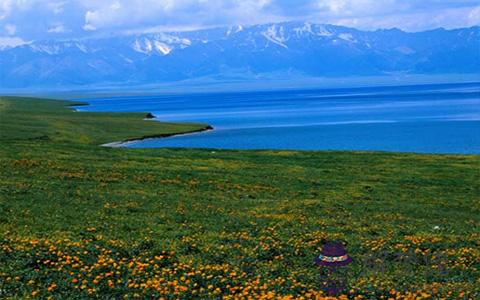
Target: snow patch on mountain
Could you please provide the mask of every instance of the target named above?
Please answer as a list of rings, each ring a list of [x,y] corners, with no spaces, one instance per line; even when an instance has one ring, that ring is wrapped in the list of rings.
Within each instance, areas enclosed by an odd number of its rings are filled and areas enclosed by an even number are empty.
[[[34,52],[38,52],[45,53],[51,55],[56,55],[60,53],[61,52],[61,48],[59,44],[52,45],[40,44],[31,44],[30,47],[33,51]]]
[[[161,34],[154,35],[154,37],[153,38],[161,42],[163,42],[170,45],[178,45],[182,48],[184,48],[192,45],[192,41],[186,38],[182,38],[178,36],[173,35],[164,33],[159,33]]]
[[[142,53],[146,55],[151,55],[155,51],[161,55],[167,55],[177,48],[183,49],[188,47],[192,45],[191,39],[183,38],[170,34],[160,33],[159,34],[149,35],[145,37],[135,39],[131,46],[136,52]]]
[[[87,47],[83,44],[77,42],[76,44],[75,42],[75,45],[80,51],[84,53],[88,53],[88,51]]]
[[[168,55],[172,50],[173,49],[166,44],[159,41],[155,41],[155,47],[158,52],[164,55]]]
[[[288,49],[288,46],[284,43],[288,40],[285,36],[284,26],[280,26],[277,30],[277,25],[273,25],[269,27],[266,30],[261,33],[265,38],[271,42],[276,44],[287,49]]]
[[[244,30],[243,26],[239,25],[233,27],[232,27],[229,27],[228,31],[227,29],[227,31],[226,36],[228,37],[233,34],[235,34]]]
[[[151,53],[153,48],[153,46],[150,40],[146,38],[140,40],[138,39],[136,39],[132,46],[134,50],[140,53],[147,54],[147,55]]]
[[[333,35],[333,33],[329,30],[328,30],[326,26],[322,25],[318,25],[316,29],[317,29],[317,36],[321,36],[328,37]]]
[[[308,33],[306,34],[311,34],[313,35],[314,33],[312,29],[312,24],[308,22],[306,22],[303,27],[297,27],[293,29],[294,31],[297,35],[297,37],[299,37],[303,34]]]
[[[131,59],[121,54],[119,56],[126,62],[129,64],[134,64],[134,61]]]
[[[353,36],[352,34],[348,33],[342,33],[338,35],[339,38],[346,41],[353,43],[356,43],[357,41]]]

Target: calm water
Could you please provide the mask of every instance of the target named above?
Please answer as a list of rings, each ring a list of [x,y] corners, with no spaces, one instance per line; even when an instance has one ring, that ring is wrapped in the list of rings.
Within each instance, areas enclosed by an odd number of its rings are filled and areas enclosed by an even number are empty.
[[[304,90],[265,92],[225,93],[123,97],[94,99],[82,99],[92,104],[80,110],[99,111],[132,112],[136,111],[151,112],[162,121],[189,121],[209,123],[214,127],[214,131],[168,138],[139,141],[129,146],[134,148],[174,147],[245,149],[358,150],[374,150],[439,153],[480,153],[480,83],[474,84],[450,84],[419,86],[319,90]]]

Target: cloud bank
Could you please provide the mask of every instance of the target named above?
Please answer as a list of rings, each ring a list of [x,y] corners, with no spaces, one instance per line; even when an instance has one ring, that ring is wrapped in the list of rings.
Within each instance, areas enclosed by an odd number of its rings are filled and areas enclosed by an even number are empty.
[[[183,30],[228,25],[244,25],[293,20],[301,20],[350,26],[370,30],[396,27],[409,31],[418,31],[440,27],[451,28],[480,25],[480,3],[476,0],[301,0],[122,0],[0,0],[0,37],[11,40],[55,39],[71,37],[81,37],[102,34],[121,34],[127,32],[137,32],[168,29]]]

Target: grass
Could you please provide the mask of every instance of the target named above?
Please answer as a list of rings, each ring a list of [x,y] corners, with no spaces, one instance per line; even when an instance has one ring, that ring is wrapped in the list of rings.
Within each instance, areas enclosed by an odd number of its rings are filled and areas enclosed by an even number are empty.
[[[64,106],[71,102],[1,97],[0,106],[0,298],[172,298],[321,298],[319,269],[311,263],[325,241],[338,240],[345,242],[354,261],[347,269],[349,282],[343,298],[370,299],[389,298],[474,299],[479,296],[480,260],[480,157],[463,155],[428,155],[370,152],[234,151],[203,149],[117,149],[98,147],[104,143],[144,136],[192,131],[204,128],[205,124],[179,124],[142,121],[145,114],[77,113]]]
[[[150,137],[180,133],[184,133],[206,129],[207,124],[143,122],[148,113],[100,113],[76,112],[67,106],[83,105],[87,103],[28,98],[4,98],[0,101],[0,111],[1,115],[0,124],[1,128],[0,139],[4,142],[23,140],[46,140],[59,143],[77,143],[95,145],[122,140],[128,140],[137,138]]]

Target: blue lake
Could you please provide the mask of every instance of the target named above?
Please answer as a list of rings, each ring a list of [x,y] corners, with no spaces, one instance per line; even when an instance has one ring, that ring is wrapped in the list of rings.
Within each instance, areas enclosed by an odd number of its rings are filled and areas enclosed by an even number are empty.
[[[229,149],[286,149],[309,150],[373,150],[432,153],[480,153],[480,83],[411,86],[312,90],[293,90],[254,92],[187,94],[80,99],[91,104],[78,110],[87,111],[138,112],[152,112],[160,121],[201,122],[211,124],[216,130],[201,133],[160,139],[149,139],[129,144],[134,148],[173,147],[216,148]]]

